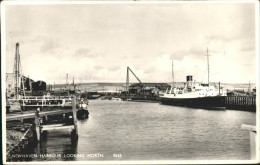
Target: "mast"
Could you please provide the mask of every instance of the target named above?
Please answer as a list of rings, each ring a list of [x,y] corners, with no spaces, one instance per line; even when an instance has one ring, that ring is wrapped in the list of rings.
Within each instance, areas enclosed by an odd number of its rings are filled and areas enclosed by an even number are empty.
[[[65,88],[68,88],[68,83],[69,85],[68,78],[68,72],[66,75],[66,84]]]
[[[75,92],[75,88],[74,79],[74,75],[73,78],[73,88]]]
[[[251,85],[249,80],[248,94],[250,97],[251,93]]]
[[[30,78],[28,74],[29,85],[30,89],[30,92],[32,92],[32,83]]]
[[[209,61],[208,48],[207,49],[207,60],[208,72],[208,90],[209,88]]]
[[[54,81],[53,88],[53,95],[55,92],[55,83]]]
[[[173,85],[173,89],[175,86],[174,82],[174,78],[173,65],[173,59],[172,62],[172,75]]]

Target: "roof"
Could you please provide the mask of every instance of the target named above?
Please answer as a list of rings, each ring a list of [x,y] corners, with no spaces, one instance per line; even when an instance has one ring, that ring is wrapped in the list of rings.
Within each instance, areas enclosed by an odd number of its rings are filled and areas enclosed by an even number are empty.
[[[145,86],[143,87],[170,87],[170,85],[166,83],[141,83]],[[136,83],[131,85],[130,86],[130,87],[134,87],[141,86],[141,84],[140,83]]]

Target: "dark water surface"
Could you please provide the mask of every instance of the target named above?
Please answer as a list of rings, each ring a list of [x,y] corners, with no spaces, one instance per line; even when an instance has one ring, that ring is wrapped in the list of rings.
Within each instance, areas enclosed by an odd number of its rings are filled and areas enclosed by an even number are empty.
[[[89,119],[82,121],[78,121],[79,131],[79,137],[77,142],[71,141],[69,132],[48,132],[47,138],[35,149],[35,153],[42,154],[61,154],[58,155],[34,158],[33,160],[129,160],[171,160],[192,159],[196,160],[203,159],[228,160],[233,159],[250,159],[250,149],[249,132],[240,128],[242,124],[256,125],[256,114],[251,112],[229,110],[223,111],[218,111],[169,106],[158,103],[130,102],[101,100],[89,101]]]

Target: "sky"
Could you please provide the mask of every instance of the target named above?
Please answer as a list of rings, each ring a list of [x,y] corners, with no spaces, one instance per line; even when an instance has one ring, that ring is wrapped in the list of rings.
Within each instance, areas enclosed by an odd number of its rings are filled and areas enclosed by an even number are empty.
[[[207,48],[208,48],[210,71],[210,82],[241,83],[256,82],[256,76],[255,17],[255,5],[251,3],[185,3],[163,4],[132,4],[87,4],[11,5],[7,5],[5,9],[6,59],[6,73],[13,72],[16,42],[20,42],[20,51],[22,70],[23,74],[35,80],[43,80],[49,84],[56,83],[65,83],[67,72],[71,83],[73,76],[76,83],[91,82],[125,82],[127,66],[132,69],[142,82],[172,82],[172,62],[173,60],[174,81],[185,82],[187,75],[193,75],[195,80],[199,82],[207,82]],[[137,82],[133,75],[130,75],[130,82]]]

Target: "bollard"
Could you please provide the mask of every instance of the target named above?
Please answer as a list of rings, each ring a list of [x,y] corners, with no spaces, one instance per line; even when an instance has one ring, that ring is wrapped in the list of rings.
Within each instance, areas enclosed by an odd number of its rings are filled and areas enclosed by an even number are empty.
[[[37,137],[38,143],[40,140],[40,133],[41,135],[40,126],[40,118],[39,114],[40,112],[40,108],[37,108],[36,112],[35,113],[35,126]]]
[[[242,129],[250,131],[250,150],[251,160],[255,160],[256,158],[256,126],[249,125],[243,124],[241,125],[241,129]]]
[[[76,137],[78,137],[78,133],[77,120],[77,111],[76,104],[76,100],[75,95],[72,100],[72,107],[73,115],[74,127],[74,131],[72,132],[75,132]]]

